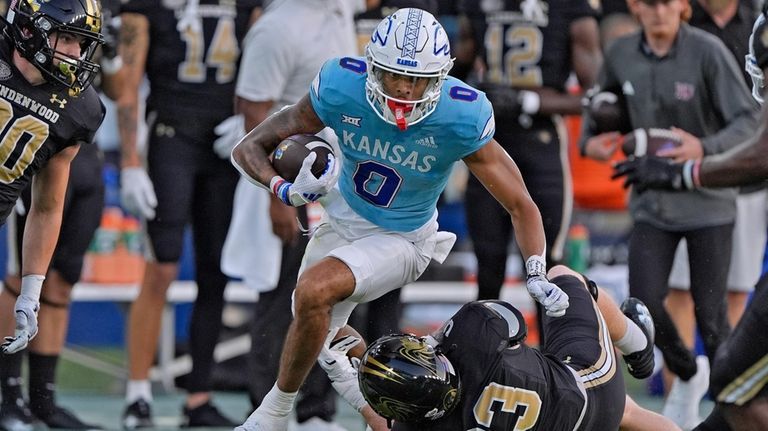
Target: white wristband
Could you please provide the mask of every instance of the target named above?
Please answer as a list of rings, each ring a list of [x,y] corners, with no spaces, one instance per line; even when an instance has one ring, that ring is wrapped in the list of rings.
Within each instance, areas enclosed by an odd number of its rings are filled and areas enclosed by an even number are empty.
[[[544,256],[536,255],[531,255],[526,262],[526,275],[528,279],[535,276],[546,276],[546,262]]]
[[[683,185],[686,190],[694,190],[695,186],[693,178],[693,168],[695,164],[695,160],[689,160],[691,159],[685,161],[683,167],[682,171],[682,175]]]
[[[519,97],[520,97],[521,109],[523,113],[531,115],[537,114],[539,112],[541,100],[540,99],[540,95],[536,92],[532,91],[522,90]]]
[[[30,274],[22,277],[21,283],[20,296],[24,296],[33,300],[36,302],[39,302],[43,281],[45,280],[45,276],[41,275]]]

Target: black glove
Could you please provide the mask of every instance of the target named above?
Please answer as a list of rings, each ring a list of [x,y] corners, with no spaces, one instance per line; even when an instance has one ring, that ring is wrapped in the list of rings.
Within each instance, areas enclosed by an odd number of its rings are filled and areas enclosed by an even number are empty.
[[[516,119],[522,114],[522,109],[518,91],[510,86],[505,84],[499,84],[483,83],[479,85],[479,89],[485,92],[487,97],[493,106],[494,111],[497,117],[503,119]]]
[[[641,193],[648,189],[657,189],[679,191],[693,188],[691,181],[684,181],[686,167],[693,161],[689,161],[683,164],[679,163],[674,163],[670,159],[651,156],[636,157],[631,156],[626,160],[621,162],[614,166],[614,172],[611,178],[614,179],[625,176],[624,188],[634,185],[637,191]]]

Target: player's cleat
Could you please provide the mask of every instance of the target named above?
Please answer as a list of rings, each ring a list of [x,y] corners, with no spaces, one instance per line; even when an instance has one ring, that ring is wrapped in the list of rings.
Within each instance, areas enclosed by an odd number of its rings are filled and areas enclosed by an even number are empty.
[[[31,412],[23,399],[17,399],[15,403],[11,402],[3,402],[0,406],[0,430],[9,431],[31,431],[46,428]]]
[[[623,356],[630,374],[637,379],[645,379],[652,375],[654,367],[654,340],[655,332],[654,323],[649,311],[643,302],[636,298],[630,297],[625,300],[620,307],[623,314],[637,325],[642,330],[646,337],[647,343],[646,347],[642,350],[628,354]]]
[[[696,361],[698,371],[694,376],[686,382],[677,377],[675,378],[662,411],[662,414],[670,419],[684,430],[691,430],[702,421],[699,415],[699,408],[700,402],[708,390],[709,384],[709,364],[706,356],[697,356]]]
[[[103,429],[101,426],[85,423],[78,418],[69,410],[59,406],[55,406],[53,412],[46,416],[38,415],[39,419],[48,426],[49,429],[59,429],[82,430],[99,430]]]
[[[289,431],[348,431],[343,427],[334,422],[328,422],[318,417],[314,417],[304,422],[293,424],[293,422],[289,428]]]
[[[243,424],[235,428],[234,431],[287,431],[289,422],[289,416],[274,416],[256,409],[246,420]]]
[[[123,414],[122,421],[123,429],[130,430],[140,428],[150,428],[154,426],[151,413],[151,407],[149,403],[143,399],[139,399],[127,406]]]
[[[211,427],[234,428],[237,424],[223,415],[210,401],[191,409],[184,405],[182,416],[182,420],[181,427],[185,428],[196,427]]]

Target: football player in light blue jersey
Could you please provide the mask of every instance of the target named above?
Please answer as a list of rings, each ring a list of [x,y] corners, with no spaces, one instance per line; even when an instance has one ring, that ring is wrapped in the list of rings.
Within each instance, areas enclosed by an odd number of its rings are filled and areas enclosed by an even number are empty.
[[[494,139],[493,109],[483,93],[447,75],[453,63],[446,33],[432,15],[417,8],[401,9],[384,19],[376,28],[366,50],[366,58],[345,58],[328,60],[313,83],[309,94],[296,104],[268,118],[246,136],[232,152],[232,162],[247,179],[269,189],[287,205],[299,206],[318,199],[327,212],[307,247],[294,296],[294,317],[283,348],[278,380],[266,398],[238,430],[285,431],[296,394],[316,358],[325,369],[339,393],[360,412],[374,431],[388,429],[384,420],[367,405],[358,387],[356,372],[334,341],[357,303],[368,302],[418,279],[432,259],[442,263],[456,239],[453,234],[438,231],[436,202],[446,183],[453,163],[462,160],[512,216],[518,245],[526,259],[527,288],[552,316],[563,316],[568,306],[568,295],[546,279],[545,240],[540,213],[531,199],[515,163]],[[316,133],[328,125],[338,134],[339,146],[329,158],[325,173],[318,179],[310,172],[316,153],[310,153],[293,183],[277,175],[267,156],[284,138],[297,133]]]

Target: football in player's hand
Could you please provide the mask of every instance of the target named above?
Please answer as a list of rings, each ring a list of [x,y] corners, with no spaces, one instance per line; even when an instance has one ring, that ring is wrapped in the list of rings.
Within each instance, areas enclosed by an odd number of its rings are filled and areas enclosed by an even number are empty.
[[[319,178],[325,171],[328,160],[328,155],[332,153],[332,147],[327,141],[315,135],[309,134],[300,134],[291,136],[282,141],[275,149],[271,156],[273,166],[276,172],[287,181],[293,182],[300,171],[303,161],[311,151],[318,153],[312,167],[312,173]]]
[[[588,94],[584,102],[584,107],[590,121],[589,127],[594,134],[599,134],[617,131],[621,133],[627,133],[632,130],[624,96],[620,91],[603,91],[592,94]]]
[[[668,129],[652,128],[639,128],[625,135],[622,149],[625,155],[633,155],[639,157],[647,154],[651,155],[655,155],[661,150],[669,148],[678,147],[683,144],[679,135]]]

